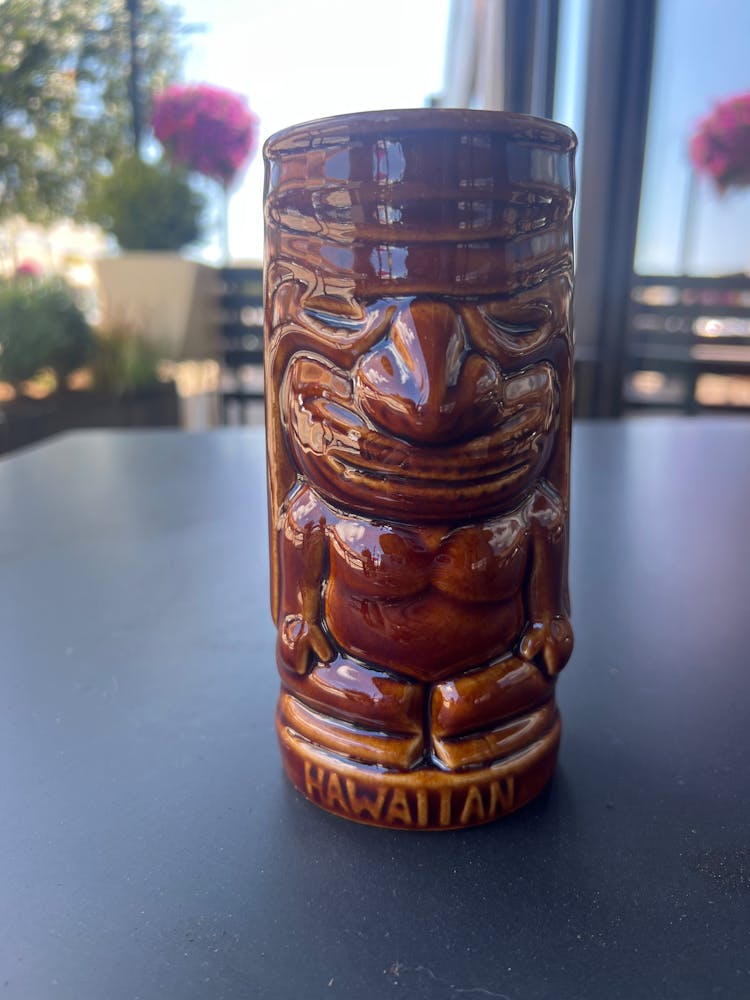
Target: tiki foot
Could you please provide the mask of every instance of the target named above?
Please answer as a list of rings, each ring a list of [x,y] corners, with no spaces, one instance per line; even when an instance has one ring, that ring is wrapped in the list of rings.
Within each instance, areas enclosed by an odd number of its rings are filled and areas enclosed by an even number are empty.
[[[426,752],[423,722],[424,686],[381,671],[369,669],[354,661],[339,656],[334,662],[319,664],[305,676],[292,675],[288,670],[282,673],[283,688],[277,710],[279,723],[324,750],[365,763],[396,770],[407,770],[415,765]]]
[[[439,763],[453,771],[490,764],[539,743],[544,744],[559,739],[559,715],[554,699],[554,683],[533,664],[511,655],[485,668],[471,671],[455,679],[437,684],[432,691],[430,708],[432,752]]]

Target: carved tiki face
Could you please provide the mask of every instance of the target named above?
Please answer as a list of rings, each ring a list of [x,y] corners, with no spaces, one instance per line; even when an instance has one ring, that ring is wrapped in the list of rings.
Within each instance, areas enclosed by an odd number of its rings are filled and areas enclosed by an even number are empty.
[[[323,122],[282,133],[267,145],[267,406],[272,524],[293,482],[300,478],[337,508],[380,519],[417,523],[458,523],[510,511],[542,475],[566,498],[567,435],[558,432],[570,419],[570,340],[567,319],[571,278],[572,135],[566,129],[519,116],[494,117],[478,111],[374,113]]]

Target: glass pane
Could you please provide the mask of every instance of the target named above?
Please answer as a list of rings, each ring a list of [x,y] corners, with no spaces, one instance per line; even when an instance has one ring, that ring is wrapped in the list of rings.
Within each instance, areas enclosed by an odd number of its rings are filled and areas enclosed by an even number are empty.
[[[661,0],[658,10],[651,97],[635,266],[638,274],[725,274],[750,270],[750,188],[729,190],[722,198],[709,180],[696,177],[688,159],[688,143],[698,121],[711,111],[716,101],[750,90],[750,60],[747,53],[750,36],[750,3],[746,0]]]

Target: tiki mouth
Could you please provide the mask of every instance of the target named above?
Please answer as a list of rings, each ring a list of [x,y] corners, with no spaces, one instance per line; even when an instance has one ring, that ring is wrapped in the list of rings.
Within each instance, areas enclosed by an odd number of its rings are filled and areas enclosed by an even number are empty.
[[[331,457],[331,461],[338,464],[343,472],[376,478],[397,483],[410,483],[414,486],[421,486],[431,488],[443,486],[450,482],[457,481],[455,477],[450,475],[451,470],[444,475],[431,477],[426,476],[410,477],[406,475],[382,469],[377,470],[342,459]],[[499,473],[492,473],[482,476],[464,475],[460,477],[460,484],[466,488],[503,481],[510,481],[519,476],[530,467],[530,462],[520,462]]]
[[[413,444],[367,426],[358,413],[324,399],[309,400],[296,410],[293,420],[295,436],[303,448],[345,469],[350,469],[364,475],[396,481],[427,485],[446,482],[465,485],[488,482],[500,477],[504,478],[529,464],[529,459],[537,447],[546,422],[544,409],[540,406],[526,408],[501,421],[493,431],[467,440],[445,445]]]
[[[386,511],[394,518],[406,521],[416,518],[426,522],[450,521],[456,516],[471,518],[494,512],[500,507],[522,495],[528,484],[536,479],[535,466],[541,466],[543,462],[522,462],[503,472],[485,476],[419,478],[368,469],[361,466],[334,458],[328,458],[329,467],[336,481],[315,470],[311,470],[311,477],[317,480],[321,491],[333,502],[341,501],[368,514],[376,516]]]
[[[521,493],[540,473],[550,453],[557,411],[558,392],[555,377],[549,365],[542,363],[524,371],[525,391],[506,392],[498,407],[496,422],[487,432],[457,442],[428,444],[407,442],[375,427],[356,408],[355,396],[334,398],[312,390],[308,396],[304,386],[294,387],[289,396],[291,443],[298,462],[313,483],[331,497],[349,501],[354,496],[361,508],[377,511],[385,502],[389,508],[416,507],[427,517],[432,503],[439,509],[447,504],[458,509],[482,509]]]

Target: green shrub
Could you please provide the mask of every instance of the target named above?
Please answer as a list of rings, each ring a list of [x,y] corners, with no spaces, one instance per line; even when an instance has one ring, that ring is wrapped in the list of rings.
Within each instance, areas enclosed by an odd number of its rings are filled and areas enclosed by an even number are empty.
[[[199,238],[201,234],[201,219],[204,208],[203,198],[191,188],[185,174],[159,165],[146,164],[133,157],[119,161],[110,176],[102,178],[88,203],[87,216],[114,235],[123,250],[176,251]]]
[[[93,334],[69,287],[60,280],[40,281],[17,280],[0,283],[0,379],[15,385],[33,377],[43,369],[52,369],[60,385],[69,373],[89,361],[93,344]]]
[[[119,395],[127,391],[134,391],[152,386],[159,382],[158,371],[161,354],[153,344],[142,337],[123,329],[117,329],[112,331],[99,333],[96,337],[96,347],[91,367],[94,388],[108,394]]]

